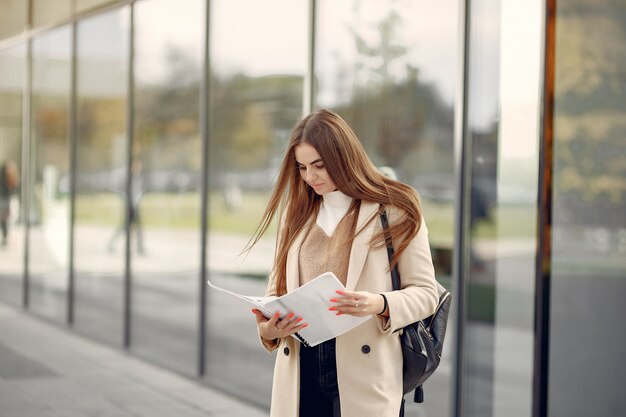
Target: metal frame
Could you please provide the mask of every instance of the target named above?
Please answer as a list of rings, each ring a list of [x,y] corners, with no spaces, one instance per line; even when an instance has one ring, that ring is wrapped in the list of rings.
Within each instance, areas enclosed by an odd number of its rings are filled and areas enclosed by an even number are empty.
[[[75,268],[74,259],[75,237],[75,215],[76,193],[77,161],[77,125],[76,121],[77,99],[77,79],[76,75],[77,69],[77,53],[78,39],[77,35],[78,21],[72,22],[71,45],[71,74],[69,127],[69,152],[70,174],[70,199],[68,257],[68,283],[67,306],[67,324],[71,326],[74,324],[75,279]]]
[[[543,73],[542,98],[539,159],[538,188],[538,202],[537,231],[538,241],[536,259],[535,288],[535,320],[533,372],[532,417],[543,417],[548,416],[550,333],[551,262],[552,258],[551,234],[552,228],[552,191],[553,169],[554,125],[555,61],[556,15],[556,0],[546,0],[544,14],[544,30]]]
[[[32,38],[26,42],[26,63],[25,86],[23,94],[22,135],[22,188],[21,192],[23,205],[21,208],[22,212],[24,228],[24,242],[23,253],[24,269],[22,301],[22,306],[25,310],[29,310],[30,298],[30,278],[29,267],[30,259],[28,250],[30,238],[30,204],[29,199],[30,190],[31,148],[31,121],[32,103],[31,99],[32,89]]]
[[[77,72],[77,46],[78,39],[77,34],[78,22],[75,18],[75,11],[76,0],[71,0],[72,27],[71,32],[71,60],[70,103],[69,124],[68,128],[69,140],[69,155],[70,199],[69,218],[68,269],[67,305],[66,320],[68,326],[73,326],[74,322],[75,302],[75,265],[74,261],[75,235],[76,182],[77,174],[77,125],[76,121],[77,99],[77,78],[75,75]]]
[[[206,374],[206,342],[208,333],[206,316],[207,306],[207,288],[206,281],[208,273],[207,268],[207,250],[208,240],[209,174],[208,160],[209,156],[210,104],[211,65],[210,60],[210,0],[206,0],[205,5],[204,59],[203,64],[202,82],[200,96],[200,115],[202,146],[202,155],[201,202],[201,244],[199,286],[198,349],[198,358],[197,373],[200,378]]]
[[[455,321],[455,330],[453,368],[453,388],[451,392],[451,416],[464,416],[465,370],[465,342],[466,304],[468,289],[467,275],[469,237],[469,200],[471,196],[469,190],[471,159],[471,149],[467,141],[469,58],[471,20],[470,22],[471,0],[459,0],[459,67],[455,117],[455,132],[454,136],[456,189],[455,224],[453,263],[452,267],[453,271],[453,306]]]
[[[124,348],[129,349],[131,345],[132,331],[132,278],[131,255],[131,222],[130,222],[132,207],[132,167],[134,155],[133,151],[134,139],[134,37],[135,20],[134,17],[135,3],[131,2],[129,11],[130,27],[129,31],[127,89],[127,117],[126,182],[125,186],[126,190],[125,212],[125,260],[124,283],[123,292],[124,296],[123,311],[123,344]]]
[[[305,72],[303,98],[303,107],[302,105],[303,116],[305,116],[312,112],[315,107],[315,100],[314,95],[316,87],[315,76],[315,57],[316,45],[315,38],[316,30],[317,0],[309,0],[309,7],[308,9],[309,15],[307,31],[308,38],[307,51],[307,66]]]

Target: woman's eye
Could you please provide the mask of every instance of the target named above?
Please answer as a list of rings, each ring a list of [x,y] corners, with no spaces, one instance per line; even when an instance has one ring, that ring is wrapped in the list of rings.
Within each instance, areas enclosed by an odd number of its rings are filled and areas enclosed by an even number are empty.
[[[303,166],[298,166],[297,169],[301,171],[305,170],[306,168]]]
[[[320,169],[324,169],[324,165],[320,165],[322,166],[315,166],[316,168],[322,170]]]

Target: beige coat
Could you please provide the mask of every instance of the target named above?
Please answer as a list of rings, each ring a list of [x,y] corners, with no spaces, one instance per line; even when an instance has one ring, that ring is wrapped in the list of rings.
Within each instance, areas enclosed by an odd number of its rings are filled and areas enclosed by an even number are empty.
[[[389,318],[377,316],[336,339],[337,374],[342,417],[398,417],[402,396],[402,356],[398,330],[410,323],[429,316],[434,312],[438,300],[437,289],[427,236],[428,232],[424,221],[419,232],[399,259],[399,269],[403,290],[392,291],[386,248],[382,246],[373,249],[368,246],[373,234],[381,230],[381,222],[377,219],[369,224],[366,229],[355,238],[351,251],[346,286],[347,290],[366,291],[385,294],[388,300]],[[299,342],[289,336],[274,344],[262,338],[262,343],[268,351],[277,350],[271,402],[271,417],[297,417],[299,405]],[[306,232],[301,232],[289,251],[287,263],[287,292],[292,291],[299,286],[298,253]],[[357,231],[373,216],[377,216],[378,204],[362,201],[357,223]],[[390,224],[398,217],[398,209],[388,208],[388,213]],[[269,283],[267,294],[273,295],[273,285]]]

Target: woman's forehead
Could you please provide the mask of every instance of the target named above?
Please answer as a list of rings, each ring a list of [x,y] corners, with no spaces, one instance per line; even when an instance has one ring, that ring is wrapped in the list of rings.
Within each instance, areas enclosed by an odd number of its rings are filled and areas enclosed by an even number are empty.
[[[296,161],[300,164],[307,165],[318,162],[322,159],[316,149],[311,145],[305,142],[303,142],[295,147],[294,153]]]

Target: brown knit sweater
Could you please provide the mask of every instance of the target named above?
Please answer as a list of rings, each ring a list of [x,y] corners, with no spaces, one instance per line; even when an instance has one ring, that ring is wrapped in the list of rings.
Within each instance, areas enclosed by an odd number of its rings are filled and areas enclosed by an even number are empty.
[[[356,217],[354,214],[347,214],[340,222],[331,236],[327,235],[317,223],[313,224],[303,242],[300,249],[299,256],[299,269],[300,285],[303,285],[320,275],[326,272],[333,272],[344,286],[346,284],[351,245],[351,236],[354,230],[354,221]]]

